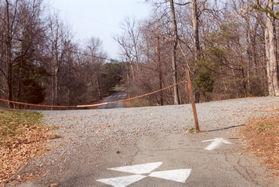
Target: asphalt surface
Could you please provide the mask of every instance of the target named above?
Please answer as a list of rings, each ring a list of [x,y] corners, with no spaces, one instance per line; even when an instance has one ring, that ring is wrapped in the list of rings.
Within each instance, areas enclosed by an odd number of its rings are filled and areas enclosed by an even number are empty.
[[[127,94],[125,91],[119,91],[117,92],[116,92],[110,96],[106,97],[103,101],[103,103],[117,101],[122,100],[126,98]],[[123,103],[121,102],[119,103],[111,104],[98,107],[98,109],[108,109],[117,108],[121,108],[123,107]]]
[[[272,171],[268,171],[266,167],[260,164],[260,160],[244,149],[244,145],[238,132],[239,128],[251,118],[271,115],[278,112],[279,106],[279,98],[271,97],[264,98],[250,98],[198,104],[197,107],[201,129],[207,132],[199,134],[190,134],[185,132],[194,125],[190,105],[120,109],[97,110],[61,111],[44,111],[46,124],[62,127],[54,133],[63,135],[64,139],[56,139],[49,144],[52,150],[41,157],[31,160],[17,175],[39,171],[47,171],[47,174],[31,181],[17,186],[31,187],[52,186],[75,187],[104,186],[129,186],[133,187],[142,186],[194,186],[279,186],[278,182],[272,180],[268,177]],[[207,140],[222,138],[232,144],[221,144],[213,149],[206,150],[213,142]],[[119,171],[108,169],[133,165],[146,164],[127,171]],[[140,171],[150,163],[160,163],[159,166],[148,171]],[[107,185],[106,182],[113,182],[114,185]],[[184,171],[181,173],[169,174],[178,171]],[[117,177],[127,177],[121,180]]]

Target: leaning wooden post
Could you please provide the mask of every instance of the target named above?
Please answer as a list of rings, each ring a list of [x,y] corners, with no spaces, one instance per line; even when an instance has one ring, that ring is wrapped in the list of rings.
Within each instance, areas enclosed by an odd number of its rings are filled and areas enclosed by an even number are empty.
[[[193,94],[192,85],[191,81],[189,68],[186,67],[185,70],[187,83],[188,83],[189,94],[190,96],[190,101],[192,105],[192,107],[194,119],[196,132],[200,132],[199,124],[198,120],[196,107],[195,103],[195,99]]]

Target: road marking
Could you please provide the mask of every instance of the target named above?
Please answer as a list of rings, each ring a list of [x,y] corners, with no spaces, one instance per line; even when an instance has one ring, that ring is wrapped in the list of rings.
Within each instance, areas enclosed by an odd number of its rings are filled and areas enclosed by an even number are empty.
[[[232,144],[232,143],[222,138],[214,138],[216,139],[206,140],[201,142],[213,142],[204,149],[210,151],[215,149],[219,147],[222,143],[227,144]]]
[[[153,162],[155,163],[151,163],[135,165],[120,167],[112,168],[108,168],[108,170],[112,170],[117,171],[130,173],[135,174],[146,174],[151,172],[163,164],[162,162]]]
[[[187,179],[190,175],[192,170],[190,169],[181,169],[177,170],[170,170],[164,171],[154,172],[149,175],[151,177],[159,178],[173,181],[183,183],[185,183]]]
[[[110,170],[124,172],[136,174],[137,175],[133,175],[120,177],[111,178],[99,179],[96,181],[116,187],[124,187],[139,181],[147,177],[152,177],[157,178],[174,181],[176,182],[185,183],[188,177],[190,176],[192,169],[188,169],[168,170],[165,171],[151,172],[156,169],[164,163],[160,162],[153,162],[155,163],[150,163],[134,165],[121,167],[113,168],[108,168],[108,170]],[[149,176],[142,175],[140,174],[145,174]]]
[[[113,178],[101,179],[97,180],[98,182],[102,182],[102,183],[110,185],[116,187],[125,187],[131,184],[139,181],[143,179],[144,178],[146,178],[146,176],[140,175],[133,175],[129,176],[126,176]]]

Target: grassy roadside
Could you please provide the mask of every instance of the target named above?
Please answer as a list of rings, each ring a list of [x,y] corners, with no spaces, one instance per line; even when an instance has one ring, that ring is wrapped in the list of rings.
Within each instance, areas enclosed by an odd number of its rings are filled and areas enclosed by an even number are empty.
[[[1,109],[0,107],[0,171],[0,186],[7,182],[10,177],[14,175],[18,170],[21,167],[26,163],[26,161],[35,156],[42,154],[47,150],[45,145],[50,136],[45,133],[51,129],[41,124],[42,117],[43,117],[40,113],[34,112],[29,112]]]
[[[279,114],[259,119],[251,120],[249,124],[248,124],[244,127],[240,131],[247,145],[247,149],[255,153],[256,156],[261,157],[264,159],[264,164],[270,169],[277,171],[273,175],[279,176]]]

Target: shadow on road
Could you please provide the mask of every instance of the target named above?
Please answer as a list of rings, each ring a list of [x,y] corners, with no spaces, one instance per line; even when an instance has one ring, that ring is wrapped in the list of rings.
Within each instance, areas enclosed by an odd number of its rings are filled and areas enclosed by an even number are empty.
[[[245,126],[245,124],[241,124],[241,125],[230,126],[228,127],[216,129],[214,129],[206,131],[207,132],[214,132],[226,130],[234,128],[236,128],[240,127]]]

